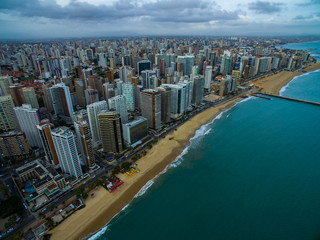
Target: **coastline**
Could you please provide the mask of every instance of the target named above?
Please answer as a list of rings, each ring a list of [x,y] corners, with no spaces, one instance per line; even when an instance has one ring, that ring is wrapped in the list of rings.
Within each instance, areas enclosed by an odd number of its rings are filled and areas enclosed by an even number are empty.
[[[85,201],[86,207],[80,210],[71,216],[51,231],[52,236],[51,239],[81,239],[99,230],[104,226],[119,212],[132,201],[132,200],[150,180],[154,179],[158,175],[171,163],[177,158],[190,143],[190,139],[194,136],[196,132],[202,126],[211,122],[218,114],[231,107],[237,102],[242,99],[239,97],[218,106],[210,108],[192,118],[191,121],[187,121],[177,129],[158,142],[148,153],[148,154],[137,161],[138,165],[141,172],[131,178],[121,174],[119,176],[125,183],[121,187],[111,194],[101,187],[95,191],[95,198],[90,197]],[[281,88],[291,81],[294,77],[303,74],[303,72],[289,72],[284,71],[258,80],[253,83],[264,91],[278,94]],[[313,71],[320,68],[320,63],[316,63],[303,70],[307,71]]]
[[[258,89],[262,92],[278,95],[282,87],[283,87],[289,83],[294,78],[307,72],[316,71],[314,70],[320,69],[320,62],[316,62],[308,66],[304,69],[302,70],[305,72],[299,71],[294,72],[288,71],[282,71],[278,73],[271,75],[267,77],[261,78],[253,82],[251,82],[245,85],[248,86],[252,83],[254,84],[256,89]]]

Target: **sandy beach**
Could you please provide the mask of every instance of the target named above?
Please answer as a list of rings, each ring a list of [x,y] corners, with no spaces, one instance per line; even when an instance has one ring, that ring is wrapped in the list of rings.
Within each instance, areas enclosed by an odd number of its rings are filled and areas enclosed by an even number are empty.
[[[240,97],[218,106],[208,109],[194,117],[189,121],[186,122],[176,130],[159,141],[152,149],[148,151],[148,154],[137,161],[138,167],[141,172],[130,178],[121,173],[119,176],[125,183],[113,193],[109,193],[102,187],[93,191],[96,195],[92,198],[90,197],[85,201],[86,207],[78,211],[51,231],[51,240],[76,239],[80,239],[100,229],[116,214],[131,201],[134,197],[145,184],[159,174],[169,164],[176,159],[186,146],[189,145],[189,140],[201,126],[209,122],[223,110],[229,108],[236,102],[242,99]],[[288,72],[284,71],[258,80],[253,83],[265,92],[277,94],[282,86],[286,85],[294,77],[303,73],[301,72]],[[312,71],[320,68],[320,63],[317,63],[303,70],[308,71]]]
[[[139,191],[148,181],[156,176],[182,152],[185,147],[189,144],[189,140],[201,126],[209,122],[224,109],[231,107],[240,98],[237,98],[229,102],[213,108],[208,109],[192,118],[181,126],[178,129],[159,141],[152,149],[148,151],[148,154],[137,161],[138,167],[141,171],[137,174],[130,178],[122,174],[118,175],[125,183],[113,193],[109,193],[102,187],[94,191],[95,195],[94,198],[89,197],[85,202],[86,207],[80,210],[67,219],[51,231],[52,235],[51,240],[72,239],[80,239],[101,228],[116,214],[132,200]]]
[[[256,88],[260,89],[261,91],[262,92],[274,94],[279,94],[280,89],[288,83],[295,77],[300,75],[304,73],[301,71],[292,72],[290,71],[280,71],[282,72],[265,77],[253,82]],[[307,72],[316,70],[320,68],[320,62],[318,62],[314,64],[311,64],[303,70]],[[250,84],[248,82],[247,86]]]

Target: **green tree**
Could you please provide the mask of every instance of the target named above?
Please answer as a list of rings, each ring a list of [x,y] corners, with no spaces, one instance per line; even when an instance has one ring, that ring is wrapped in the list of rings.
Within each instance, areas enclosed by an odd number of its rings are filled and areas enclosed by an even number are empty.
[[[52,211],[56,208],[55,204],[54,206],[53,204],[50,209]]]
[[[120,166],[115,166],[112,172],[113,175],[114,173],[114,175],[119,173],[120,171]]]
[[[7,240],[19,240],[23,239],[24,234],[25,233],[21,230],[17,232],[13,235],[7,238]]]
[[[98,179],[94,181],[95,186],[100,186],[102,184],[101,180]]]
[[[54,227],[54,222],[51,218],[47,217],[46,220],[46,224],[50,229]]]
[[[128,170],[130,168],[131,164],[130,162],[125,162],[120,166],[126,170]]]
[[[93,182],[88,185],[88,186],[90,190],[94,189],[96,185],[95,184],[94,182]]]
[[[82,198],[83,196],[83,194],[85,190],[83,187],[81,187],[77,189],[76,193],[76,197],[78,198]]]

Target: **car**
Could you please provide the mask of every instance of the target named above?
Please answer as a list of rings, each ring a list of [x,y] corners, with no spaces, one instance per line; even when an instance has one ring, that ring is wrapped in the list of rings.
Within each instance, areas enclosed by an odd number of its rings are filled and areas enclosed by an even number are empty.
[[[43,213],[48,209],[46,208],[45,208],[40,211]]]

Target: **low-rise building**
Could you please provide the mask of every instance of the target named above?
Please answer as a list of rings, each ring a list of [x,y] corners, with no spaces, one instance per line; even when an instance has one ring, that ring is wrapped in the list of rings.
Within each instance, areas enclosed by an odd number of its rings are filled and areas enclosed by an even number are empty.
[[[14,132],[3,133],[5,134],[0,134],[0,155],[3,157],[23,157],[29,155],[31,152],[25,134],[22,132],[18,132],[12,131]]]
[[[17,177],[16,181],[20,187],[22,193],[25,200],[30,206],[31,209],[36,210],[51,200],[55,198],[61,194],[69,184],[62,175],[59,174],[56,170],[51,167],[45,167],[39,160],[35,160],[16,169]]]

